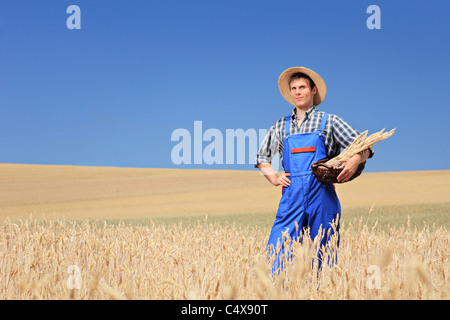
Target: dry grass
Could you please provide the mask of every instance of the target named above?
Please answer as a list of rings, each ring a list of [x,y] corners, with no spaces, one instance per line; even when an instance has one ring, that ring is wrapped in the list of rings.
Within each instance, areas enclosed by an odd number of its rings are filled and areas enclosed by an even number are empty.
[[[6,220],[0,228],[0,299],[361,299],[450,299],[450,235],[446,229],[425,227],[421,230],[406,227],[397,229],[389,228],[381,231],[361,219],[341,228],[341,241],[338,253],[338,265],[331,268],[326,265],[318,277],[310,262],[315,253],[311,245],[293,246],[296,256],[295,263],[279,276],[270,277],[266,261],[265,246],[269,230],[256,227],[241,228],[231,225],[211,224],[206,220],[190,226],[175,224],[163,226],[151,223],[147,225],[112,225],[86,222],[76,223],[62,220],[36,221],[31,218],[16,224]],[[372,288],[368,282],[372,283],[372,265],[380,269],[380,289]],[[73,288],[75,276],[70,266],[77,266],[80,271],[80,289]]]
[[[109,168],[19,165],[0,164],[0,299],[296,299],[449,299],[450,249],[449,234],[445,227],[407,225],[408,212],[387,211],[385,216],[394,215],[390,221],[404,219],[403,227],[375,226],[375,217],[347,221],[341,228],[341,241],[338,253],[338,265],[333,268],[325,266],[318,279],[311,265],[314,250],[306,250],[309,246],[296,248],[295,264],[282,275],[270,278],[266,261],[265,248],[270,230],[251,221],[243,225],[211,223],[211,219],[194,223],[162,223],[142,222],[143,217],[189,216],[193,214],[214,217],[247,213],[259,219],[262,212],[275,212],[281,194],[279,189],[271,187],[258,172],[237,171]],[[354,208],[368,208],[375,203],[375,211],[391,206],[401,207],[420,204],[427,208],[431,204],[436,205],[446,220],[450,186],[450,170],[424,172],[366,173],[351,183],[336,186],[345,213]],[[140,224],[130,225],[125,223],[109,224],[88,220],[109,219],[123,220],[131,217],[140,218]],[[380,289],[369,288],[373,267],[380,269]],[[75,278],[80,280],[80,288],[73,288]],[[31,211],[39,220],[30,218]],[[81,219],[75,223],[68,219]]]

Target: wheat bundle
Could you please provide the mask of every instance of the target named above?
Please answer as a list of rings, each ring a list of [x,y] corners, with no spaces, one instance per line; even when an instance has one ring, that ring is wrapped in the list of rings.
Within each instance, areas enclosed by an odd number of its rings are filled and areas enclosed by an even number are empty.
[[[354,141],[337,156],[329,160],[327,159],[320,160],[311,165],[313,173],[320,182],[327,183],[343,183],[337,180],[337,176],[341,173],[343,169],[340,165],[351,158],[356,154],[372,146],[377,142],[385,140],[395,132],[395,129],[388,132],[384,132],[384,129],[369,136],[367,136],[367,131],[365,131],[358,136]],[[360,163],[356,171],[352,177],[345,182],[353,180],[361,174],[365,167],[365,161]]]
[[[384,129],[371,135],[367,137],[368,130],[363,132],[346,148],[337,156],[325,162],[325,164],[336,168],[341,166],[342,163],[348,160],[358,153],[372,146],[377,142],[382,141],[392,136],[395,131],[395,128],[388,132],[384,132],[385,129]]]

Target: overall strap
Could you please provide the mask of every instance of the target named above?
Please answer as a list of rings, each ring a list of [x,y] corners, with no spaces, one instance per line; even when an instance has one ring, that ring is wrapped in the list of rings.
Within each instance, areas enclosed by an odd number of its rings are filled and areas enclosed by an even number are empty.
[[[285,128],[285,136],[287,137],[289,135],[290,131],[290,121],[291,117],[290,115],[286,117]]]
[[[319,131],[324,131],[327,119],[329,114],[327,113],[324,114],[319,127],[318,130]]]

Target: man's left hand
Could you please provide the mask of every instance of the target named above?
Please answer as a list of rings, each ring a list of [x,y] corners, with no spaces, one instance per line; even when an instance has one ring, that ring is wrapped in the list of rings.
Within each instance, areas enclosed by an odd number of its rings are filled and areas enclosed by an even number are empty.
[[[355,173],[360,163],[366,161],[369,155],[370,154],[368,149],[364,150],[364,151],[354,155],[354,156],[347,161],[342,163],[342,165],[338,168],[343,168],[342,172],[339,174],[337,178],[338,182],[345,182],[349,180]]]
[[[345,182],[349,180],[355,173],[357,169],[360,162],[359,159],[355,159],[354,160],[355,156],[350,159],[342,164],[339,168],[343,168],[342,172],[339,174],[337,178],[338,182]]]

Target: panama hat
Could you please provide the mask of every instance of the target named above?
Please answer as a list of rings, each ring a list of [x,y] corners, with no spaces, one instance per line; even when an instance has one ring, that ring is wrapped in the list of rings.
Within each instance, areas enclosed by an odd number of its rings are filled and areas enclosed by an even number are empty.
[[[291,96],[290,89],[289,81],[292,75],[296,73],[303,73],[309,76],[315,84],[317,88],[317,91],[314,97],[313,103],[316,106],[323,102],[325,98],[327,90],[326,85],[322,77],[312,70],[304,67],[292,67],[282,72],[278,80],[278,84],[280,92],[287,102],[295,106],[294,101]]]

